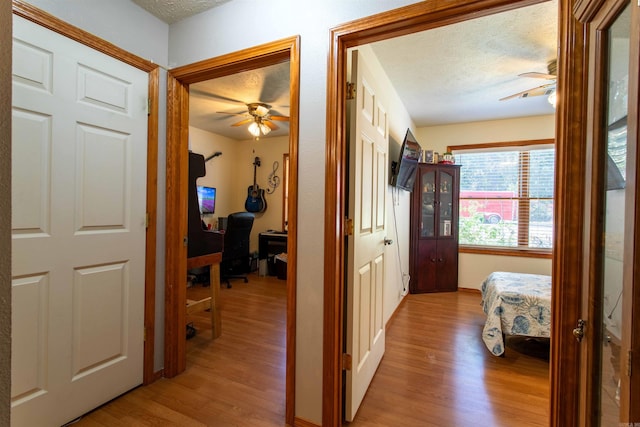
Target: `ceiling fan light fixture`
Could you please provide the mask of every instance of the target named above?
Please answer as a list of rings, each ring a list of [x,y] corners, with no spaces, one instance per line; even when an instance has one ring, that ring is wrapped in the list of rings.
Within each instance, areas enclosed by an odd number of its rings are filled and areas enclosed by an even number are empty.
[[[262,104],[258,104],[255,109],[255,113],[259,116],[262,117],[266,116],[269,112],[270,111],[267,105]]]
[[[547,99],[550,105],[551,104],[554,107],[552,108],[556,108],[557,97],[556,96],[556,91],[554,90],[548,97]]]
[[[263,135],[267,135],[271,130],[268,126],[263,123],[260,123],[259,125],[260,131],[261,131]]]
[[[248,131],[256,138],[262,135],[267,135],[271,130],[268,126],[261,122],[257,120],[253,122],[248,126]]]
[[[260,128],[257,122],[252,122],[248,127],[248,131],[255,137],[259,137],[260,135]]]

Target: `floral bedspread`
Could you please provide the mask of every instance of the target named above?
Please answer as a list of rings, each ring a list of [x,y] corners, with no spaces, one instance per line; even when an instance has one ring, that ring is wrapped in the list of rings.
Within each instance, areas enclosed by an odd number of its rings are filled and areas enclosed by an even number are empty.
[[[482,337],[485,344],[492,354],[499,356],[504,353],[504,335],[519,335],[537,337],[550,337],[551,311],[551,277],[544,275],[504,272],[493,272],[482,282],[482,307],[487,316]]]

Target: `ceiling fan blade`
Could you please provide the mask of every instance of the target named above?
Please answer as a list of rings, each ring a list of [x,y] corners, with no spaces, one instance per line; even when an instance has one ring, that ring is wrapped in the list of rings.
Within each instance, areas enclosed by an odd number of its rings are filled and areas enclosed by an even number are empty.
[[[256,119],[253,118],[250,118],[243,120],[233,124],[231,126],[235,127],[240,126],[251,123],[252,122]]]
[[[549,80],[556,80],[557,76],[550,74],[543,73],[537,72],[528,72],[517,75],[520,77],[524,77],[537,78]]]
[[[194,96],[193,95],[207,98],[211,98],[216,99],[222,101],[238,104],[246,104],[242,101],[215,94],[192,88],[189,92],[190,96]]]
[[[536,96],[546,95],[550,95],[555,89],[555,83],[552,83],[540,86],[520,92],[511,95],[500,99],[502,101],[511,99],[516,98],[524,98]]]
[[[269,115],[269,120],[278,121],[289,121],[289,117],[285,116],[275,116],[271,115],[270,117]]]
[[[240,116],[246,115],[247,113],[246,111],[240,112],[230,112],[216,111],[215,114],[229,115]]]
[[[273,123],[269,120],[263,120],[263,124],[264,124],[272,130],[274,131],[279,129],[279,127],[275,124]]]

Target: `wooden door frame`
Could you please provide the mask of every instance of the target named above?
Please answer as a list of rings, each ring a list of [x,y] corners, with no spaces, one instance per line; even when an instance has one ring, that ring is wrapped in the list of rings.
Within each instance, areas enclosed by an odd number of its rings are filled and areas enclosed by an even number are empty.
[[[190,84],[289,61],[290,65],[289,177],[288,212],[289,216],[288,233],[286,351],[286,422],[293,426],[295,389],[295,341],[297,254],[297,198],[299,114],[299,96],[300,42],[298,35],[169,70],[167,103],[166,240],[165,327],[164,376],[173,377],[186,369],[186,272],[187,250],[184,240],[187,235],[189,89]]]
[[[456,0],[447,2],[422,2],[354,21],[331,29],[327,89],[327,143],[325,161],[325,221],[323,341],[323,387],[322,426],[340,426],[342,418],[342,369],[344,262],[344,233],[346,170],[346,51],[351,47],[464,21],[469,19],[539,3],[534,0],[511,1],[501,0],[481,0],[473,2]],[[584,28],[573,16],[574,0],[559,2],[558,77],[558,104],[556,114],[556,179],[554,217],[556,226],[552,275],[554,282],[563,284],[553,287],[553,306],[550,378],[551,386],[550,411],[550,426],[576,426],[578,402],[578,346],[570,333],[578,315],[582,269],[582,230],[584,211],[584,100]]]
[[[158,126],[159,82],[159,69],[158,65],[130,53],[94,35],[74,26],[52,15],[21,0],[13,0],[13,13],[34,23],[127,64],[144,72],[148,73],[148,95],[150,106],[147,122],[147,163],[146,186],[146,205],[148,224],[146,230],[145,253],[145,270],[144,325],[145,333],[143,364],[143,383],[147,384],[154,381],[156,377],[154,373],[154,352],[156,269],[157,193]]]

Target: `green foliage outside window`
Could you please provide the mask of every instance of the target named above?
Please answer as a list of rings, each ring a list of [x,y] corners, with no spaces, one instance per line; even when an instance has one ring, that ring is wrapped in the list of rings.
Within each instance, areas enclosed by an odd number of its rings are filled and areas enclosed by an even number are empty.
[[[554,149],[548,145],[532,149],[506,148],[486,149],[476,151],[468,149],[461,153],[456,153],[456,163],[462,164],[461,173],[459,229],[459,240],[461,245],[468,245],[519,249],[552,248],[554,172]]]

